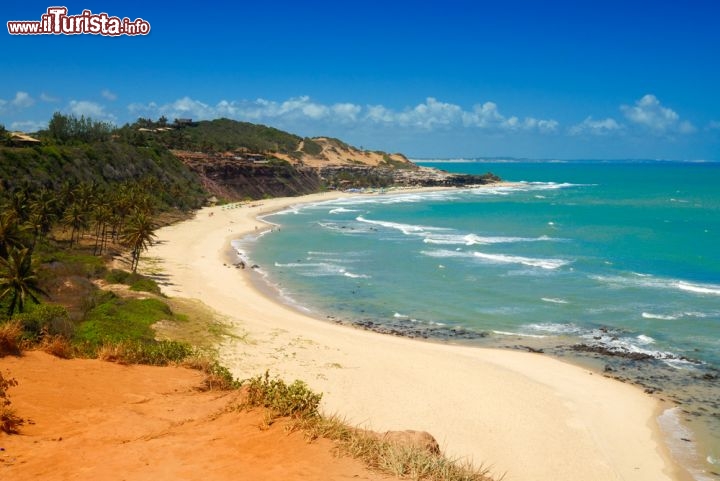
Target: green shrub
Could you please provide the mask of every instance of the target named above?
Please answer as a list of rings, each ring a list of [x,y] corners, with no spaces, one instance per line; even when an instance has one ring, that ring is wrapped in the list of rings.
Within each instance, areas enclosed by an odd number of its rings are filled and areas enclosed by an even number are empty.
[[[74,328],[73,324],[70,320],[67,309],[63,306],[51,304],[41,304],[39,305],[33,305],[24,313],[17,314],[12,318],[21,323],[24,337],[34,342],[39,340],[43,335],[60,335],[68,338],[72,336]]]
[[[105,274],[104,279],[108,282],[114,284],[124,284],[130,286],[130,289],[134,291],[148,292],[156,294],[160,294],[161,292],[159,287],[154,280],[140,274],[117,269],[112,269]]]
[[[323,395],[312,392],[304,382],[297,380],[289,385],[279,378],[270,379],[268,371],[263,375],[247,379],[247,405],[251,407],[263,407],[267,409],[276,417],[310,418],[319,416],[318,406]]]
[[[147,292],[157,294],[161,294],[160,288],[155,281],[149,278],[144,277],[130,284],[130,290],[136,291]]]
[[[309,138],[305,138],[303,142],[303,146],[302,151],[309,155],[316,156],[321,154],[323,150],[322,145],[315,141]]]
[[[128,284],[127,280],[134,275],[131,272],[119,269],[112,269],[106,273],[104,277],[104,280],[112,284]]]

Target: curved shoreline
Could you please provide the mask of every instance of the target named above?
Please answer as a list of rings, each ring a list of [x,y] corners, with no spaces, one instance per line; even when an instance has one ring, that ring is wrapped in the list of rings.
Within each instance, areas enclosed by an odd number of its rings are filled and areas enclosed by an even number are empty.
[[[420,429],[432,432],[448,455],[467,458],[477,463],[491,464],[494,475],[506,474],[506,480],[682,480],[686,476],[672,463],[663,444],[657,421],[663,405],[637,388],[602,377],[580,367],[537,354],[423,342],[340,326],[305,315],[264,295],[252,285],[249,270],[236,269],[227,259],[229,241],[253,232],[262,225],[256,218],[296,204],[334,199],[345,194],[329,193],[252,202],[251,206],[224,206],[203,209],[191,220],[161,229],[157,233],[161,243],[151,248],[148,257],[155,257],[170,282],[162,288],[167,295],[201,299],[232,323],[243,340],[229,339],[219,347],[223,361],[241,379],[269,369],[287,379],[301,378],[315,390],[323,392],[324,410],[346,416],[349,422],[379,429]]]

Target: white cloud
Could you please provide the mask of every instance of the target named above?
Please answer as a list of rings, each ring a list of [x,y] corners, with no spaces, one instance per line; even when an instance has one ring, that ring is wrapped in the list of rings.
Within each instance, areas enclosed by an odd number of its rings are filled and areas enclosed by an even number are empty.
[[[358,116],[362,110],[362,107],[351,103],[338,103],[331,106],[331,110],[333,115],[340,120],[346,122],[353,122],[357,120]]]
[[[706,129],[707,130],[720,130],[720,121],[710,121],[707,126]]]
[[[522,120],[516,116],[506,117],[499,112],[497,105],[493,101],[474,105],[470,111],[463,110],[461,106],[454,104],[441,102],[434,98],[430,97],[423,103],[400,112],[396,112],[381,105],[367,106],[364,118],[372,122],[397,125],[403,127],[416,127],[425,130],[431,130],[437,127],[456,127],[475,128],[500,131],[537,131],[543,133],[550,133],[556,131],[559,124],[554,120],[544,120],[527,117]]]
[[[569,128],[568,131],[570,135],[582,135],[586,134],[598,136],[606,135],[620,131],[625,127],[614,119],[610,118],[606,118],[601,120],[594,120],[590,115],[582,122]]]
[[[506,117],[499,113],[496,103],[491,102],[475,105],[470,112],[455,104],[448,103],[429,97],[422,103],[400,110],[394,110],[382,105],[371,105],[363,106],[347,102],[330,104],[324,104],[313,101],[309,96],[299,96],[280,101],[263,99],[230,101],[222,100],[214,106],[188,97],[184,97],[171,103],[160,105],[154,102],[146,104],[131,103],[128,107],[131,114],[156,118],[163,114],[170,119],[184,117],[202,120],[223,117],[255,122],[271,122],[293,128],[290,124],[302,122],[304,127],[309,124],[322,125],[333,124],[396,127],[425,131],[454,128],[475,128],[499,131],[533,131],[541,133],[551,133],[558,130],[558,121],[547,119]]]
[[[31,132],[35,132],[47,128],[48,124],[47,122],[31,121],[16,121],[11,124],[10,128],[14,131]]]
[[[26,108],[32,106],[36,101],[26,92],[18,91],[13,99],[10,103],[15,107],[22,108]]]
[[[657,134],[672,133],[677,133],[688,134],[696,131],[695,127],[688,121],[681,121],[678,114],[670,108],[663,107],[658,99],[653,94],[647,94],[637,101],[634,106],[622,105],[620,108],[627,119],[635,124],[642,126]]]
[[[556,120],[548,119],[538,119],[531,117],[527,117],[521,120],[518,116],[507,117],[501,114],[496,103],[492,102],[485,102],[483,105],[476,104],[473,108],[471,112],[463,112],[463,124],[467,126],[472,126],[484,129],[493,129],[503,131],[537,131],[541,133],[551,133],[557,130],[559,124]]]
[[[60,99],[52,96],[43,92],[40,96],[40,100],[44,102],[53,103],[60,101]]]
[[[101,92],[102,97],[106,99],[106,100],[113,101],[117,100],[117,95],[111,91],[107,89],[103,89]]]
[[[89,117],[96,121],[101,120],[114,122],[117,118],[112,114],[106,112],[104,106],[94,102],[81,100],[71,100],[69,104],[68,109],[71,113],[77,116],[82,116]]]

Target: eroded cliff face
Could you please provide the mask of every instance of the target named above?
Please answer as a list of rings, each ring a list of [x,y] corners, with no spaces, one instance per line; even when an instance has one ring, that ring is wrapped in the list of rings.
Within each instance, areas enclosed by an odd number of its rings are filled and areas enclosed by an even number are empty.
[[[203,185],[209,193],[228,200],[238,200],[285,196],[296,196],[316,192],[322,188],[322,181],[315,168],[295,166],[285,162],[258,160],[253,161],[230,154],[210,154],[193,152],[173,151],[176,156],[195,173],[199,176]]]
[[[337,143],[322,144],[324,150],[316,155],[299,155],[292,157],[273,154],[252,154],[245,152],[205,153],[173,150],[176,156],[197,175],[209,193],[229,201],[284,196],[297,196],[327,189],[376,188],[395,186],[432,186],[459,187],[496,182],[500,179],[491,174],[477,175],[452,174],[436,169],[418,166],[399,154],[387,154],[361,151],[350,147],[344,150]],[[332,149],[333,156],[328,156],[327,149]]]

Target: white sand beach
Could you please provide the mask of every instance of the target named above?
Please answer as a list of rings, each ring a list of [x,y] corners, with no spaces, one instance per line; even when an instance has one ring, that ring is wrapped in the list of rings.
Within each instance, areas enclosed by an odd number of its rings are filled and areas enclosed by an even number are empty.
[[[145,256],[140,269],[161,272],[169,278],[162,290],[166,295],[200,299],[233,326],[240,338],[227,340],[220,348],[222,360],[237,377],[244,378],[269,371],[290,380],[301,379],[323,395],[324,412],[344,415],[349,422],[377,430],[404,429],[426,430],[435,436],[446,454],[491,466],[492,472],[508,481],[608,481],[615,480],[656,481],[684,479],[663,446],[656,420],[664,406],[637,388],[539,354],[423,342],[341,326],[311,317],[260,292],[251,281],[254,270],[234,268],[230,241],[267,226],[256,217],[298,203],[325,200],[344,194],[328,193],[295,198],[263,200],[244,205],[204,208],[193,219],[158,230],[158,242]]]

